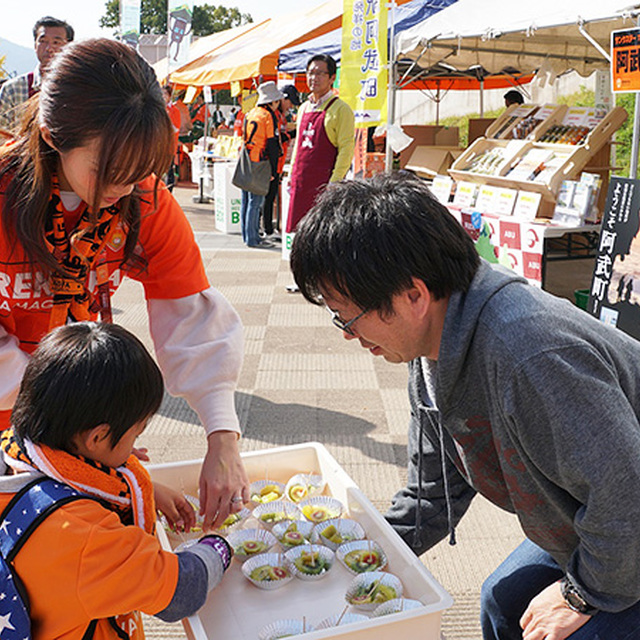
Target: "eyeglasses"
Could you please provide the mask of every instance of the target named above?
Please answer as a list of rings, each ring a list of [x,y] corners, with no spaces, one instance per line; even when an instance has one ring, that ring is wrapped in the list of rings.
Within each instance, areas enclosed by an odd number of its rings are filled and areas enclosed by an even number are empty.
[[[326,307],[327,311],[331,314],[332,318],[332,322],[337,328],[346,333],[352,336],[356,336],[352,328],[351,328],[357,320],[364,316],[370,309],[365,309],[359,314],[347,322],[344,322],[340,317],[338,312],[332,310],[328,307]]]
[[[310,72],[306,72],[306,76],[308,77],[321,76],[326,75],[330,75],[330,73],[326,71],[315,70]]]

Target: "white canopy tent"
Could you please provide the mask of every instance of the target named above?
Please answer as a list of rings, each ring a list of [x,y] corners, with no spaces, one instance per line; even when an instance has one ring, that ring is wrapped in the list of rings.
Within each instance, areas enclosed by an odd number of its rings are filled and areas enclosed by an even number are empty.
[[[417,25],[399,34],[396,40],[396,50],[399,57],[416,61],[420,66],[427,67],[442,61],[460,68],[465,68],[478,64],[495,74],[506,67],[515,67],[524,73],[538,72],[538,76],[553,81],[557,75],[571,69],[586,77],[597,69],[608,69],[610,65],[610,35],[613,30],[636,27],[640,13],[640,4],[629,4],[629,0],[563,0],[535,0],[535,2],[494,0],[458,0],[457,2]],[[631,173],[635,177],[638,155],[639,137],[636,125],[633,139]],[[640,102],[636,96],[636,123],[640,123]]]

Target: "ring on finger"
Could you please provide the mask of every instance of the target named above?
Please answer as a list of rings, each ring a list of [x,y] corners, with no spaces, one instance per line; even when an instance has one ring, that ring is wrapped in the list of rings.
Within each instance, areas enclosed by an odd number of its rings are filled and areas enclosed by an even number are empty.
[[[236,497],[231,498],[231,503],[239,503],[243,502],[243,501],[242,497],[238,496],[234,496]]]

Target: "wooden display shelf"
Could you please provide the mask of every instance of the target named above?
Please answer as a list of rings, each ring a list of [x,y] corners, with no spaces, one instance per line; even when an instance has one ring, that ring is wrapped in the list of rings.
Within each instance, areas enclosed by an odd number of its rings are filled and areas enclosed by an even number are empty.
[[[615,107],[600,121],[586,137],[583,143],[576,145],[538,142],[533,141],[478,138],[453,164],[448,173],[457,181],[464,181],[532,192],[541,193],[544,203],[541,209],[541,215],[546,216],[552,215],[557,194],[564,180],[576,179],[598,153],[608,142],[615,131],[620,127],[627,117],[626,111],[621,107]],[[551,174],[547,173],[542,179],[525,179],[510,177],[509,173],[519,165],[530,151],[535,149],[547,150],[560,154],[567,154],[566,158],[559,162]],[[473,161],[493,149],[502,149],[505,157],[493,173],[483,173],[468,170],[472,165]],[[552,126],[561,122],[566,112],[565,108],[556,110],[544,121],[543,125],[536,128],[532,134],[539,139]],[[497,126],[487,133],[495,133]],[[599,164],[603,164],[600,157]]]

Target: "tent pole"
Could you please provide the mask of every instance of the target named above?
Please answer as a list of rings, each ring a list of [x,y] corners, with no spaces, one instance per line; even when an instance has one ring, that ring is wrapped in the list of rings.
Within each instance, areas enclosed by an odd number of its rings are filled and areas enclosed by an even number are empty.
[[[482,77],[480,80],[480,118],[484,117],[484,104],[483,97],[484,85],[484,80]]]
[[[391,173],[393,165],[393,151],[389,142],[389,126],[394,123],[395,117],[395,104],[396,84],[395,71],[396,67],[395,62],[395,0],[391,0],[389,6],[390,10],[388,16],[389,27],[388,30],[389,35],[388,66],[388,97],[387,120],[387,129],[385,154],[385,173]]]

